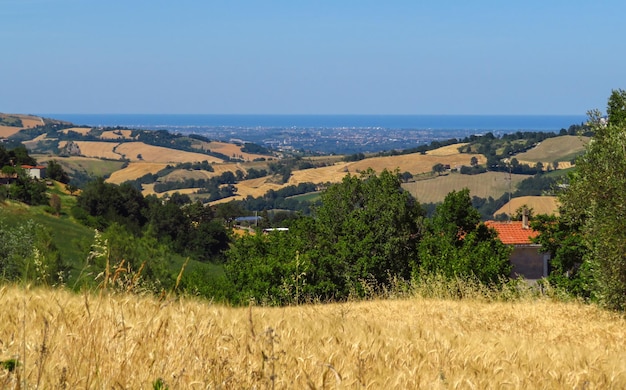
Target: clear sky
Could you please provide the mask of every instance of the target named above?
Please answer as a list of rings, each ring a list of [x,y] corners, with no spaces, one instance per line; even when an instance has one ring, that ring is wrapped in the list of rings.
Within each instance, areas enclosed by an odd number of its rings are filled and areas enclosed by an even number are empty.
[[[611,89],[626,88],[626,1],[530,0],[519,1],[321,0],[257,0],[0,0],[0,112],[23,113],[126,113],[267,114],[583,114],[594,107],[604,110]]]

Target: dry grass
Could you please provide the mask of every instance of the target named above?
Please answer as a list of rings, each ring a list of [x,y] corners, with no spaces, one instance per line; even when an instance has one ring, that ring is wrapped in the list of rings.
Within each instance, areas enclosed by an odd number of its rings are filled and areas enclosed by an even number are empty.
[[[469,188],[471,196],[477,196],[483,198],[493,197],[498,198],[504,193],[509,191],[509,185],[514,189],[517,184],[530,176],[526,175],[511,175],[511,181],[508,180],[509,174],[500,172],[487,172],[477,175],[450,174],[429,179],[403,184],[402,187],[411,193],[415,198],[424,203],[439,202],[443,200],[448,193],[454,190],[458,191],[464,188]]]
[[[558,205],[559,205],[557,197],[551,196],[524,196],[522,197],[512,198],[510,204],[506,204],[494,213],[494,216],[500,214],[514,214],[516,210],[525,205],[533,209],[533,214],[553,214],[558,215]]]
[[[0,360],[16,359],[20,364],[12,371],[0,367],[0,386],[7,389],[28,388],[124,388],[149,389],[159,379],[172,389],[241,388],[277,388],[282,389],[347,388],[388,389],[445,388],[581,389],[626,388],[626,321],[616,315],[576,303],[557,303],[545,300],[497,303],[439,300],[417,298],[278,308],[231,308],[191,299],[158,299],[128,295],[78,295],[62,290],[38,289],[31,290],[10,286],[0,287],[0,304],[3,308],[3,320],[0,324]]]
[[[155,174],[166,167],[169,164],[165,163],[135,162],[130,162],[126,168],[113,172],[107,180],[107,182],[116,184],[120,184],[128,180],[134,180],[143,176],[149,173]]]

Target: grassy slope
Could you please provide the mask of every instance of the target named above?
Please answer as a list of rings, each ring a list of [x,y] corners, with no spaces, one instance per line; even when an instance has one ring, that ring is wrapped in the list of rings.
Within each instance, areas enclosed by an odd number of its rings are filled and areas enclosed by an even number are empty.
[[[59,216],[53,215],[46,211],[46,206],[28,206],[21,203],[8,201],[0,204],[0,219],[4,220],[10,225],[20,223],[30,219],[42,225],[50,231],[53,242],[61,254],[63,261],[70,266],[70,277],[67,283],[72,286],[75,279],[82,269],[94,237],[94,230],[79,223],[71,217],[71,209],[76,203],[76,198],[64,192],[62,183],[55,183],[54,187],[49,189],[49,193],[55,193],[60,196],[62,203],[62,210]],[[208,264],[190,260],[185,269],[186,274],[195,271],[202,272],[209,281],[223,274],[223,266],[219,264]],[[177,254],[173,254],[170,260],[169,268],[171,273],[176,275],[180,272],[185,259]]]
[[[0,306],[4,309],[0,332],[0,360],[20,359],[19,376],[29,388],[150,388],[159,377],[171,389],[186,388],[456,388],[626,388],[626,319],[591,306],[543,300],[489,303],[472,299],[458,301],[415,298],[273,308],[262,307],[232,308],[191,299],[158,299],[133,295],[73,294],[63,290],[31,289],[3,285],[0,289]],[[17,389],[18,375],[0,367],[0,386]]]
[[[35,206],[31,207],[20,203],[12,202],[4,202],[0,208],[0,218],[5,219],[9,223],[15,224],[30,219],[46,227],[51,233],[53,242],[58,249],[62,256],[63,261],[70,265],[72,269],[72,274],[76,274],[76,270],[81,269],[86,254],[94,236],[94,230],[78,223],[70,215],[70,209],[76,202],[75,197],[65,194],[61,189],[61,185],[55,183],[55,187],[49,191],[60,196],[62,204],[62,210],[59,216],[53,215],[46,211],[46,206]]]

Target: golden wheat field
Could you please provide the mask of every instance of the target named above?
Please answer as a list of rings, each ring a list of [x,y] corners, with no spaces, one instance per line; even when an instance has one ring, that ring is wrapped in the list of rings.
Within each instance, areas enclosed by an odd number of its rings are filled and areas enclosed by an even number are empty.
[[[507,214],[513,214],[521,207],[526,206],[532,209],[533,214],[553,214],[558,215],[558,198],[554,196],[524,196],[522,197],[512,198],[510,202],[506,204],[494,213],[495,216],[502,213]]]
[[[416,298],[307,305],[278,308],[259,307],[233,308],[195,299],[171,298],[158,299],[133,295],[74,293],[59,289],[2,286],[0,290],[3,319],[0,323],[0,360],[19,362],[11,371],[0,366],[0,387],[7,389],[43,388],[48,389],[152,389],[157,380],[171,389],[324,389],[431,389],[461,388],[466,389],[620,389],[626,387],[626,321],[617,315],[577,303],[557,303],[547,300],[489,303],[474,300],[456,301]]]

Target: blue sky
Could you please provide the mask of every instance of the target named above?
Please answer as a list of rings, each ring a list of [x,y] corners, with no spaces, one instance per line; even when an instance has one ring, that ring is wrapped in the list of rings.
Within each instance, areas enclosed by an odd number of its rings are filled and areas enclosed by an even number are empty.
[[[334,0],[304,1],[78,0],[0,0],[0,37],[4,54],[0,63],[0,112],[27,113],[138,113],[263,114],[583,114],[594,107],[604,110],[611,89],[626,88],[626,24],[622,20],[626,7],[625,1],[482,1],[404,1]]]

